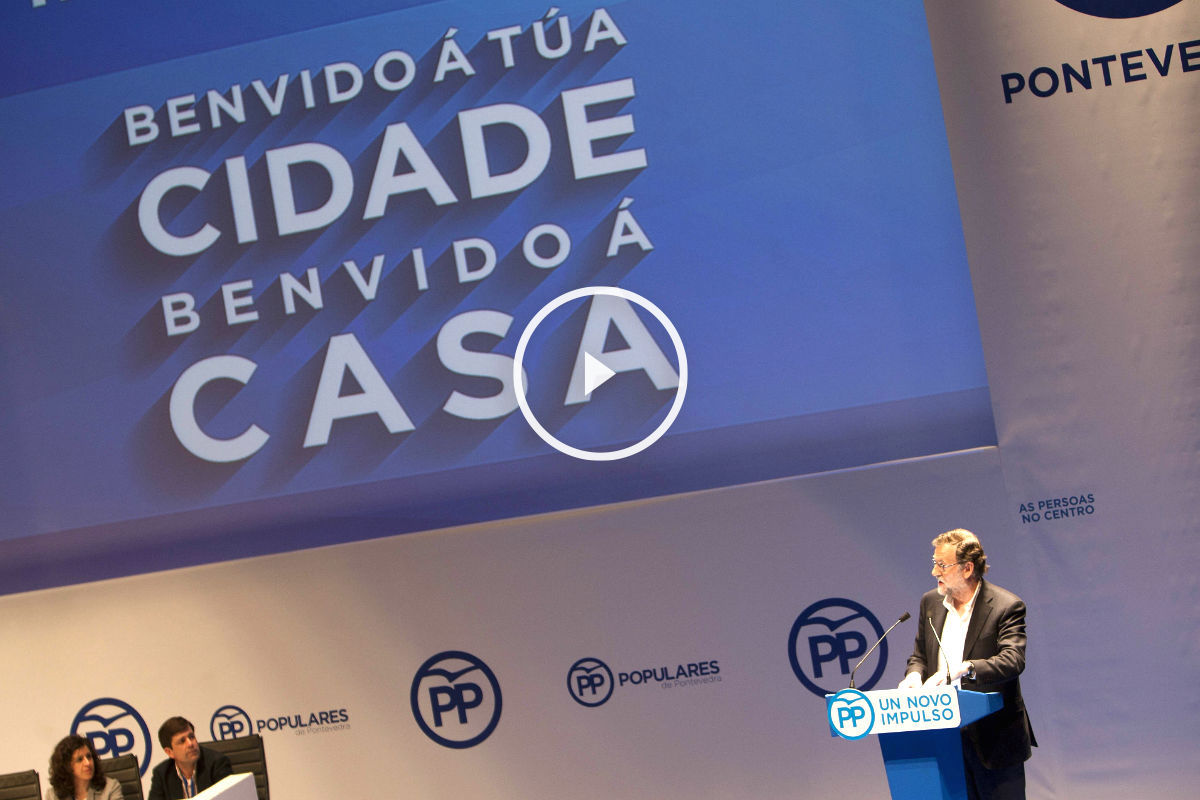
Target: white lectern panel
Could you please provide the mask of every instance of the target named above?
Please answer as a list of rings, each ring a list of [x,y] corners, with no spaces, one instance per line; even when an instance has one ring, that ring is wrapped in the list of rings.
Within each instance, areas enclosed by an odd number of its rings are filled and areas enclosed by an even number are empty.
[[[254,776],[248,773],[240,773],[228,776],[212,786],[194,796],[194,800],[258,800]]]

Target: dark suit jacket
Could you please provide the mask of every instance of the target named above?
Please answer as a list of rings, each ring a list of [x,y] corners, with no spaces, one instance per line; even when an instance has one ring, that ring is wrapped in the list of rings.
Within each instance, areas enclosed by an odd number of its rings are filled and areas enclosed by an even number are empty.
[[[991,770],[1014,766],[1031,757],[1031,746],[1037,746],[1022,697],[1018,677],[1025,667],[1026,632],[1025,627],[1026,607],[1022,600],[1012,593],[983,579],[966,634],[963,661],[973,661],[977,675],[976,680],[962,679],[962,689],[983,692],[1000,692],[1005,703],[1001,710],[965,727],[963,731],[964,746],[973,746],[983,764]],[[927,620],[931,618],[935,629],[940,633],[947,615],[942,596],[932,589],[921,598],[919,622],[913,655],[909,659],[907,672],[920,671],[923,681],[945,666],[944,662],[939,665],[938,645]]]
[[[220,752],[201,746],[195,774],[198,791],[206,789],[232,773],[232,767],[229,758]],[[168,759],[153,768],[151,786],[147,800],[181,800],[184,796],[184,790],[172,759]]]

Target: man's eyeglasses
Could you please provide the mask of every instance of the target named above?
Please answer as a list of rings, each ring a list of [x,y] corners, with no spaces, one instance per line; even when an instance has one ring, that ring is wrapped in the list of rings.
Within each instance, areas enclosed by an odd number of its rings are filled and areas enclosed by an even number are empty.
[[[943,572],[952,567],[966,563],[961,561],[948,564],[944,563],[936,559],[932,559],[932,567]]]

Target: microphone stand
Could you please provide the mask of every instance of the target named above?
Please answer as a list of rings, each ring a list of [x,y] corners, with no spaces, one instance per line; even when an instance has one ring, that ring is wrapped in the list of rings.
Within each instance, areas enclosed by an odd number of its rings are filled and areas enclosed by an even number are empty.
[[[911,617],[911,613],[905,612],[896,622],[891,625],[856,665],[852,670],[849,685],[851,689],[855,688],[854,675],[857,670],[884,640],[891,631],[897,626]]]
[[[946,665],[946,686],[950,687],[951,683],[950,664],[939,636],[932,622],[932,618],[928,617],[928,622],[931,629],[939,646],[939,650]]]

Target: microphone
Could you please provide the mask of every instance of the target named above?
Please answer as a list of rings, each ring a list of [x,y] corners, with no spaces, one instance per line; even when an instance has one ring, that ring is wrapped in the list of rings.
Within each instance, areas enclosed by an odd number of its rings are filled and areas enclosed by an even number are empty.
[[[908,612],[904,612],[895,623],[892,624],[869,650],[852,670],[849,685],[851,689],[855,688],[854,675],[857,670],[867,659],[883,641],[892,630],[901,623],[908,620],[912,615]]]
[[[928,623],[939,645],[939,651],[942,655],[943,660],[946,662],[946,686],[951,686],[950,664],[939,636],[932,622],[932,618],[928,617]]]

